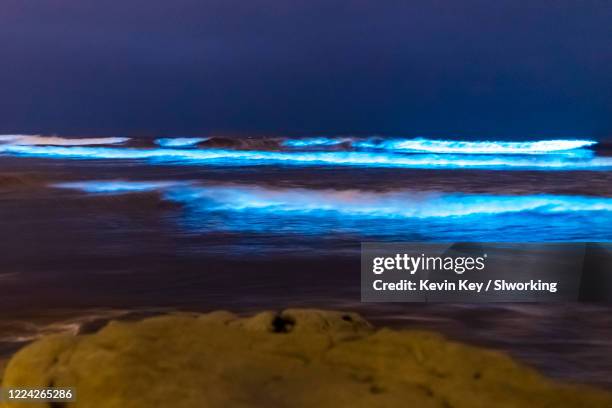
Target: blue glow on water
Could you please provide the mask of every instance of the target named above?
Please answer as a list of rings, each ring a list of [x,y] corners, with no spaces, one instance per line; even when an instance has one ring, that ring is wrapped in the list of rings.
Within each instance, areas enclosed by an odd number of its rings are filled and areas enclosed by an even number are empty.
[[[361,139],[334,137],[315,137],[302,139],[288,139],[283,142],[283,146],[298,148],[337,146],[343,143],[349,143],[354,148],[416,153],[462,154],[545,154],[553,152],[560,153],[594,146],[597,142],[591,140],[567,139],[514,142],[506,141],[472,141],[438,140],[419,138],[410,139],[398,138],[389,139],[375,138]]]
[[[518,142],[498,141],[464,141],[442,140],[433,140],[421,138],[414,139],[388,139],[357,141],[353,143],[353,147],[373,149],[395,150],[393,151],[451,154],[545,154],[553,152],[562,152],[594,146],[597,142],[589,140],[549,140]]]
[[[478,194],[446,194],[404,191],[381,193],[353,190],[274,189],[260,187],[216,186],[201,187],[194,186],[168,189],[165,195],[167,199],[187,204],[204,205],[208,210],[255,211],[298,213],[333,212],[354,216],[396,218],[458,217],[476,214],[498,214],[529,211],[544,213],[557,213],[587,211],[612,211],[612,198],[548,195],[531,195],[521,196]]]
[[[94,194],[117,194],[143,192],[157,191],[186,183],[182,182],[162,181],[134,181],[112,180],[110,181],[93,181],[57,183],[52,185],[53,187],[67,189],[72,189]]]
[[[95,159],[144,160],[154,163],[182,165],[197,165],[242,166],[266,165],[309,166],[346,166],[431,169],[453,169],[466,168],[500,170],[520,170],[524,169],[543,170],[612,170],[612,157],[576,157],[552,154],[515,156],[505,155],[403,154],[387,152],[344,151],[338,152],[321,151],[317,152],[292,152],[215,149],[169,149],[165,148],[147,149],[116,147],[98,147],[28,146],[0,145],[0,153],[29,157],[42,157],[58,159]]]
[[[195,183],[159,182],[92,181],[75,183],[64,183],[55,187],[78,189],[90,193],[118,194],[128,192],[159,191],[162,199],[182,204],[185,209],[177,223],[185,229],[204,234],[214,232],[237,232],[247,234],[259,234],[266,239],[281,236],[293,239],[316,236],[328,240],[348,235],[352,241],[373,237],[377,239],[431,241],[612,241],[612,198],[556,195],[509,195],[442,193],[404,190],[385,192],[352,190],[279,189],[257,186],[215,185],[199,185]]]
[[[202,232],[208,232],[217,230],[257,234],[267,237],[287,237],[298,240],[313,236],[329,241],[348,234],[351,240],[374,238],[383,240],[448,241],[487,241],[491,242],[534,241],[612,241],[612,198],[575,196],[539,195],[516,196],[475,194],[444,194],[425,192],[400,191],[381,193],[354,190],[338,191],[334,190],[274,189],[259,187],[215,186],[203,187],[192,186],[166,190],[164,194],[165,199],[184,204],[187,210],[182,223],[185,228]]]
[[[199,143],[208,140],[208,138],[160,138],[155,140],[156,144],[162,147],[194,147]]]
[[[294,139],[288,139],[283,141],[282,145],[286,147],[303,148],[313,147],[332,146],[340,145],[341,144],[352,140],[348,138],[340,138],[318,137],[312,137],[314,138]]]

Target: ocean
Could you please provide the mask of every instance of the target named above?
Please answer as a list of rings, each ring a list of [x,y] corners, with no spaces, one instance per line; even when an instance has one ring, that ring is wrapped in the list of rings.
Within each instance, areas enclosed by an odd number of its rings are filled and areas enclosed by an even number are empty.
[[[9,135],[0,136],[0,189],[1,249],[0,350],[5,356],[41,334],[60,331],[92,331],[111,318],[131,319],[171,310],[205,310],[226,309],[242,313],[291,307],[314,307],[355,310],[378,325],[435,330],[462,341],[504,350],[554,377],[612,388],[612,307],[604,304],[365,304],[360,302],[359,256],[361,242],[610,242],[612,238],[612,157],[607,145],[588,140],[498,141],[481,142],[383,137],[241,138],[200,137],[132,139],[117,137],[77,138]]]

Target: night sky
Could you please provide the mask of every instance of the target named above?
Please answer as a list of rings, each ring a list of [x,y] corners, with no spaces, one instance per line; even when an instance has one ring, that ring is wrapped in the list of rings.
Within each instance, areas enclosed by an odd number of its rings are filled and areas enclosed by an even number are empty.
[[[476,138],[607,137],[612,135],[612,2],[608,0],[403,0],[324,0],[3,0],[0,4],[0,132],[76,135],[154,135],[245,134],[263,135],[360,134]]]

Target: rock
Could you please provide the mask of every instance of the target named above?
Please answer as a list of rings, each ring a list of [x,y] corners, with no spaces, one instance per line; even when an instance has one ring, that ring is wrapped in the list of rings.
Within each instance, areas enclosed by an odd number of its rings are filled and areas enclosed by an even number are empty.
[[[49,403],[3,405],[16,407],[81,408],[108,408],[305,407],[487,407],[612,407],[612,394],[584,386],[566,385],[550,380],[503,354],[450,341],[437,334],[420,331],[376,330],[357,314],[314,310],[291,309],[279,313],[264,312],[248,318],[242,318],[228,312],[215,312],[207,314],[174,314],[150,318],[137,322],[112,322],[93,335],[51,335],[22,349],[8,362],[2,387],[73,387],[76,391],[76,403]]]

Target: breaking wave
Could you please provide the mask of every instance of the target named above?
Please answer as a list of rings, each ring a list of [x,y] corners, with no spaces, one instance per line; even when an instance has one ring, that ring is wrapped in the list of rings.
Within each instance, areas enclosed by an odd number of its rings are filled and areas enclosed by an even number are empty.
[[[120,144],[128,141],[130,138],[116,137],[90,138],[68,138],[53,136],[23,135],[0,135],[0,143],[5,143],[14,145],[37,146],[41,145],[60,146],[75,146],[98,145],[103,145]]]
[[[280,189],[257,186],[213,185],[198,185],[192,182],[164,181],[155,182],[121,181],[114,180],[60,183],[53,187],[74,189],[89,193],[105,193],[118,194],[132,192],[161,191],[165,199],[210,211],[264,211],[276,214],[287,213],[311,214],[325,212],[333,212],[356,216],[403,218],[458,217],[479,214],[497,214],[523,212],[558,213],[612,211],[612,198],[553,195],[510,195],[443,193],[403,190],[380,192],[353,190]]]
[[[226,210],[237,211],[254,210],[258,211],[311,213],[331,211],[356,216],[415,218],[442,217],[453,217],[477,214],[496,214],[514,212],[534,211],[544,213],[554,213],[584,211],[612,211],[612,199],[595,197],[540,195],[518,196],[448,194],[403,191],[382,193],[367,192],[358,190],[339,190],[273,189],[258,187],[216,186],[212,187],[185,187],[168,190],[164,196],[168,199],[188,204],[204,205],[211,210]]]
[[[94,181],[72,182],[56,183],[52,186],[57,188],[72,189],[94,194],[112,194],[135,193],[156,191],[179,185],[184,185],[186,182],[172,181],[134,181],[113,180],[109,181]]]
[[[423,138],[407,139],[388,139],[376,138],[360,139],[316,137],[315,138],[293,139],[288,139],[283,142],[283,146],[298,148],[304,148],[328,146],[335,146],[347,144],[354,148],[365,149],[373,149],[406,152],[450,154],[544,154],[552,152],[561,152],[590,147],[596,144],[596,141],[584,140],[548,140],[519,142],[499,141],[470,141],[436,140]]]
[[[184,165],[252,166],[257,165],[316,166],[343,166],[430,169],[460,169],[521,170],[525,169],[542,170],[612,170],[612,158],[608,157],[580,156],[568,156],[551,154],[539,155],[510,156],[502,154],[494,155],[438,154],[399,154],[390,152],[354,151],[319,151],[303,152],[221,149],[179,149],[161,148],[145,149],[141,148],[76,146],[69,147],[61,146],[27,146],[0,144],[0,153],[21,156],[66,159],[89,159],[146,160],[154,163]]]
[[[419,139],[397,139],[374,141],[366,141],[353,143],[353,146],[367,148],[381,148],[379,149],[413,152],[445,153],[464,154],[544,154],[554,152],[563,152],[593,146],[597,142],[586,140],[551,140],[520,142],[486,141],[478,141],[474,142],[466,141],[438,140]]]
[[[283,141],[282,145],[287,147],[302,148],[322,147],[335,146],[345,144],[353,145],[354,140],[350,138],[340,138],[318,137],[313,138],[295,139],[287,139]]]
[[[564,242],[609,241],[612,234],[612,198],[601,197],[541,194],[519,195],[450,193],[410,190],[392,190],[386,191],[295,188],[278,188],[261,185],[204,184],[193,181],[134,182],[114,180],[56,184],[55,187],[75,189],[96,197],[93,203],[120,211],[136,211],[143,212],[152,207],[170,211],[164,219],[174,221],[177,228],[206,236],[220,232],[234,234],[236,249],[251,251],[255,248],[284,248],[288,242],[308,246],[313,244],[312,237],[317,237],[317,242],[342,242],[343,238],[352,243],[371,238],[390,241],[475,242],[537,242],[560,241]],[[248,245],[243,248],[241,237],[248,240]],[[130,200],[116,200],[119,196]],[[105,197],[113,198],[108,204]]]
[[[200,143],[209,139],[207,138],[160,138],[155,140],[156,144],[162,147],[192,147],[196,146]]]

